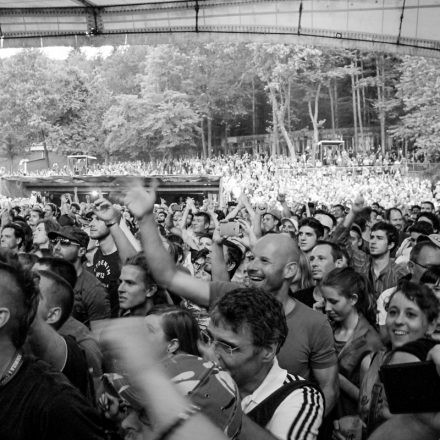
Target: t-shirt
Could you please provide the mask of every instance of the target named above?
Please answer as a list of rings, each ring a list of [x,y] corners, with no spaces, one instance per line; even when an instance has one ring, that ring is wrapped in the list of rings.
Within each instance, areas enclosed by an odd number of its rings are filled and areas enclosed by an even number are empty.
[[[73,317],[90,328],[90,322],[97,320],[110,318],[110,304],[106,289],[93,274],[84,269],[78,277],[74,289],[74,305],[72,315]]]
[[[100,418],[98,414],[88,403],[78,390],[76,390],[62,374],[54,371],[44,362],[33,358],[25,357],[23,364],[14,377],[7,383],[0,387],[0,440],[104,440],[104,434],[100,425]]]
[[[98,247],[93,257],[93,272],[96,277],[106,288],[108,292],[111,309],[111,317],[117,317],[119,312],[119,303],[118,292],[119,278],[121,270],[121,263],[118,251],[112,253],[107,255],[104,255],[99,247]]]
[[[280,367],[285,369],[291,374],[296,374],[308,379],[312,377],[311,372],[312,369],[322,369],[330,367],[337,364],[337,359],[334,347],[334,341],[333,332],[326,316],[319,312],[315,311],[298,301],[296,301],[295,309],[286,316],[288,330],[288,334],[286,340],[277,357],[279,362]],[[210,298],[209,303],[211,308],[218,299],[228,292],[241,287],[240,285],[229,282],[210,282]]]
[[[337,358],[335,353],[333,332],[326,316],[319,312],[315,311],[298,301],[296,301],[295,309],[286,316],[288,330],[288,334],[285,342],[277,356],[280,366],[292,374],[296,374],[308,379],[313,377],[312,370],[328,368],[337,364]]]

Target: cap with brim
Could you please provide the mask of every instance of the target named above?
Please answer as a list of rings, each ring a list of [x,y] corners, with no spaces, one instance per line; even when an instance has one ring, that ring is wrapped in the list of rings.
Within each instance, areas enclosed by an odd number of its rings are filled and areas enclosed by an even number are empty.
[[[296,218],[291,218],[285,217],[281,219],[281,223],[289,222],[294,226],[297,231],[298,229],[298,222]]]
[[[349,229],[352,230],[353,230],[357,232],[360,237],[362,237],[362,231],[359,225],[355,224],[352,224],[351,228]]]
[[[315,219],[319,221],[323,227],[325,227],[331,230],[333,227],[333,222],[331,218],[325,214],[316,214]]]
[[[90,239],[86,232],[78,227],[74,226],[64,226],[58,231],[53,231],[48,234],[48,238],[51,240],[59,237],[68,239],[78,244],[82,247],[88,248],[87,247]]]

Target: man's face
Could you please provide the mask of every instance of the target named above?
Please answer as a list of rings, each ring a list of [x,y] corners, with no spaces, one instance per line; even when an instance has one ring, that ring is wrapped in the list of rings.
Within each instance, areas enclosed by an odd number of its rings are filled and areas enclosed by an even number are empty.
[[[124,440],[146,440],[150,438],[153,438],[151,429],[147,425],[143,423],[139,414],[137,410],[128,405],[125,409],[123,418],[121,423],[121,427],[124,433]]]
[[[333,215],[338,219],[342,217],[344,217],[344,213],[341,207],[337,206],[333,208]]]
[[[131,265],[126,265],[122,267],[119,279],[120,283],[118,290],[120,308],[123,310],[127,310],[142,305],[146,300],[147,288],[144,281],[144,273],[139,267]]]
[[[265,214],[262,219],[262,228],[264,232],[267,232],[272,231],[276,229],[276,225],[278,224],[278,220],[277,220],[270,214]]]
[[[106,238],[110,233],[110,232],[109,228],[105,225],[104,221],[101,220],[95,215],[94,214],[90,223],[90,238],[94,239],[95,240],[100,240]]]
[[[47,205],[44,208],[44,218],[48,219],[53,217],[53,212],[51,206]]]
[[[390,224],[394,226],[398,231],[401,231],[403,228],[404,224],[404,220],[402,215],[399,211],[395,210],[391,210],[390,213]]]
[[[201,237],[199,240],[199,247],[200,249],[204,249],[211,250],[212,244],[212,239],[209,237]]]
[[[260,372],[263,365],[262,357],[265,350],[254,346],[251,333],[247,326],[241,326],[236,333],[227,325],[221,321],[215,326],[211,320],[207,332],[214,341],[214,351],[219,363],[221,367],[228,371],[240,390],[255,377]]]
[[[0,246],[4,248],[7,248],[13,250],[17,250],[20,244],[21,239],[16,239],[15,234],[15,230],[12,228],[4,228],[1,233],[1,237]]]
[[[325,244],[317,244],[312,250],[309,257],[313,280],[318,282],[322,280],[328,273],[336,267],[336,263],[332,255],[330,246]]]
[[[197,233],[205,233],[208,229],[209,225],[206,225],[204,216],[194,216],[193,220],[192,221],[192,227],[194,232]]]
[[[60,237],[57,237],[57,239],[53,240],[53,256],[55,257],[62,258],[74,264],[80,256],[80,247],[79,243]]]
[[[71,214],[76,215],[78,213],[78,209],[77,209],[76,205],[72,205],[70,209],[71,213]]]
[[[285,220],[281,225],[280,227],[280,231],[285,233],[289,233],[290,232],[294,233],[296,232],[296,228],[295,227],[292,223],[291,221]]]
[[[382,256],[389,252],[392,248],[392,243],[390,244],[388,243],[388,239],[385,231],[381,230],[377,230],[372,232],[371,233],[369,245],[370,255],[376,257]]]
[[[275,243],[268,238],[268,239],[257,241],[253,251],[254,259],[250,262],[247,270],[251,286],[260,288],[267,292],[276,292],[282,287],[284,280],[284,269],[287,263],[282,255],[278,252],[278,248]]]
[[[429,213],[433,212],[433,210],[431,204],[427,203],[422,203],[421,206],[421,212],[431,212]]]
[[[32,211],[30,212],[30,216],[28,222],[28,223],[31,227],[35,227],[40,219],[40,217],[38,213],[34,211]]]
[[[166,215],[163,211],[159,211],[161,212],[158,212],[157,217],[157,223],[162,224],[164,224],[166,219]]]
[[[42,245],[48,243],[48,237],[43,223],[39,223],[35,228],[33,232],[33,243],[37,245]]]
[[[298,242],[299,248],[304,252],[309,252],[316,244],[318,240],[318,238],[314,229],[308,226],[303,226],[299,228]]]
[[[411,280],[417,283],[420,282],[420,279],[427,269],[433,267],[440,267],[440,248],[435,249],[429,246],[426,246],[421,249],[419,254],[415,261],[408,261],[408,268],[411,273]]]

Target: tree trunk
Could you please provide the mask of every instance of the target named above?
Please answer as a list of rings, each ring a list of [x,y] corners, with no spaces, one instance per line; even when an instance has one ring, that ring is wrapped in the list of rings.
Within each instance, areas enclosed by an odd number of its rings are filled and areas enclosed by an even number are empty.
[[[337,83],[338,83],[337,79],[335,79],[334,84],[334,95],[335,109],[334,107],[335,113],[335,127],[338,128],[339,128],[339,121],[338,102],[338,90]]]
[[[357,113],[356,98],[355,87],[354,74],[352,71],[351,75],[352,93],[353,118],[354,136],[354,152],[357,153],[358,143],[357,121]],[[351,66],[354,67],[354,65]]]
[[[207,141],[208,139],[207,146],[207,153],[208,157],[211,157],[212,151],[212,119],[209,115],[207,119],[207,125],[208,132],[207,134],[208,136]]]
[[[272,136],[271,155],[274,156],[278,154],[279,148],[278,126],[277,121],[277,116],[278,112],[276,98],[274,92],[271,88],[269,88],[272,107]]]
[[[356,74],[356,85],[357,105],[357,111],[359,123],[360,135],[362,149],[364,153],[366,152],[365,147],[365,142],[363,129],[363,125],[361,107],[360,96],[359,85],[359,81],[358,74]]]
[[[319,141],[319,130],[318,121],[319,103],[319,99],[321,84],[319,84],[316,93],[314,103],[314,110],[312,110],[312,105],[311,96],[308,100],[308,108],[313,127],[313,132],[312,153],[312,163],[315,167],[316,159],[316,148]]]
[[[253,135],[256,135],[256,106],[255,87],[255,81],[253,76],[252,78],[252,131]]]
[[[49,155],[48,152],[47,147],[45,134],[43,129],[41,130],[43,146],[44,150],[44,154],[47,168],[49,169],[50,167]]]
[[[335,126],[335,118],[334,103],[334,99],[332,89],[332,82],[330,78],[327,85],[330,100],[331,120],[332,128],[333,132],[333,136],[334,138],[336,137]]]
[[[206,147],[206,143],[204,129],[204,117],[202,117],[200,123],[201,127],[201,131],[202,149],[202,155],[203,159],[206,159],[207,155]]]
[[[386,143],[385,134],[385,124],[384,95],[384,89],[385,85],[384,78],[384,58],[383,54],[380,54],[378,59],[376,59],[377,86],[378,104],[378,109],[380,126],[381,138],[381,146],[382,154],[385,155],[385,141]]]

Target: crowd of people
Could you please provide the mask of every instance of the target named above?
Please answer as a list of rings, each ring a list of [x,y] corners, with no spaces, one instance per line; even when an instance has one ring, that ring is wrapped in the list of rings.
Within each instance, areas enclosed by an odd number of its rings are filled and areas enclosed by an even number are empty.
[[[440,198],[440,187],[433,187],[429,180],[409,176],[404,166],[405,159],[391,158],[374,155],[359,155],[353,158],[343,156],[343,161],[324,166],[320,163],[313,167],[301,157],[296,161],[287,156],[245,155],[224,156],[202,159],[196,157],[162,160],[119,162],[107,164],[93,164],[89,168],[79,167],[72,169],[54,164],[53,168],[27,174],[33,176],[80,175],[105,176],[126,175],[143,176],[166,175],[207,175],[222,177],[222,193],[220,197],[222,201],[234,201],[243,193],[254,203],[261,203],[275,204],[278,193],[285,193],[289,204],[298,204],[309,201],[322,205],[347,204],[361,191],[364,195],[366,202],[370,204],[379,199],[385,208],[397,206],[402,209],[406,206],[417,204],[419,200],[429,200],[434,202]]]
[[[279,178],[277,162],[235,158],[215,164],[215,173],[235,167],[235,179],[248,184],[228,202],[213,199],[173,202],[157,198],[156,188],[131,187],[120,205],[103,198],[79,200],[78,194],[64,194],[58,204],[35,194],[25,200],[2,199],[0,255],[0,438],[9,440],[92,439],[126,440],[167,439],[273,439],[289,440],[340,439],[438,439],[440,435],[440,413],[414,410],[412,414],[393,414],[388,403],[388,392],[381,370],[388,365],[433,361],[440,370],[440,217],[426,184],[400,180],[408,195],[384,197],[388,177],[354,176],[351,183],[343,178],[337,188],[324,172],[315,176],[325,200],[318,204],[300,188],[309,175],[298,173],[296,181],[267,182],[268,176]]]

